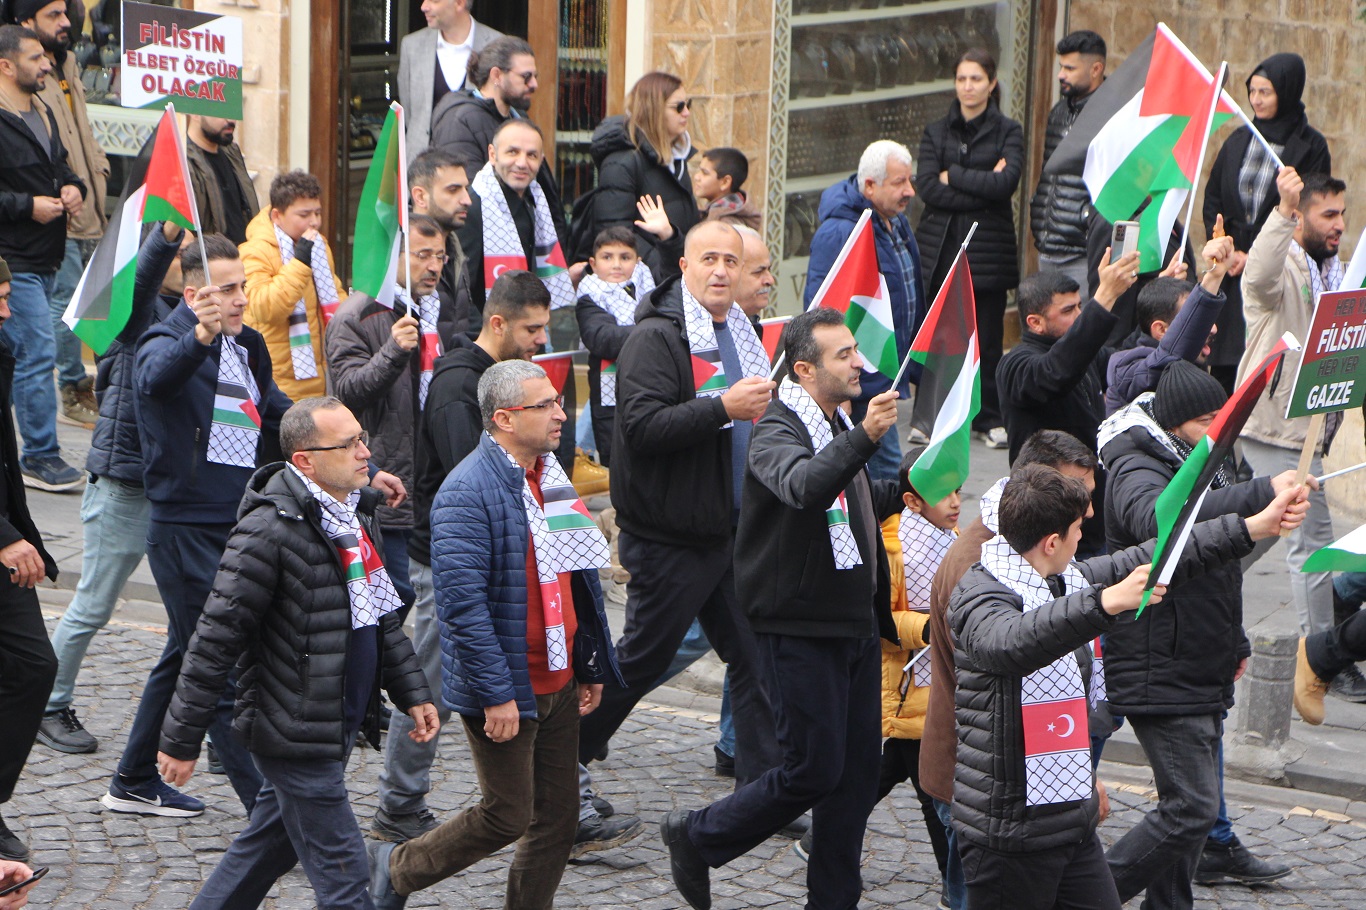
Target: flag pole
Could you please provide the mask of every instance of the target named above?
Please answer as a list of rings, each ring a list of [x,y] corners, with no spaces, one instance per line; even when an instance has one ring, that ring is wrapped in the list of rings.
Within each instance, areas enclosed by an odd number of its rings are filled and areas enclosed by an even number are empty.
[[[961,244],[957,252],[949,270],[939,290],[933,299],[937,301],[953,275],[954,271],[965,252],[977,228],[979,223],[974,221]],[[898,388],[911,361],[911,354],[909,350],[902,361],[897,374],[892,384],[893,389]]]
[[[1336,478],[1359,470],[1366,469],[1366,462],[1362,462],[1318,477],[1317,480],[1321,484],[1327,480]]]
[[[186,179],[185,183],[191,209],[194,215],[196,237],[200,251],[206,285],[212,286],[209,263],[204,241],[202,227],[192,181]],[[176,133],[177,147],[181,157],[181,167],[187,170],[187,156],[185,147],[180,141],[178,126],[175,118],[176,114],[173,102],[167,102],[165,109],[170,115],[171,124]],[[188,129],[184,139],[185,144],[189,142]]]
[[[1227,98],[1234,110],[1250,131],[1253,139],[1262,146],[1278,169],[1283,168],[1285,164],[1268,141],[1258,130],[1239,104],[1234,101],[1225,91],[1222,96]]]
[[[1199,154],[1192,184],[1188,194],[1187,210],[1183,225],[1181,240],[1178,249],[1179,255],[1184,258],[1191,222],[1193,218],[1196,193],[1208,148],[1210,131],[1219,101],[1224,93],[1222,87],[1227,71],[1227,61],[1222,61],[1214,81],[1214,92],[1202,137]],[[1192,263],[1192,270],[1198,270],[1198,256]]]
[[[407,159],[405,117],[404,107],[397,101],[393,101],[390,106],[395,115],[395,128],[397,132],[398,155],[399,159],[397,163],[398,186],[396,195],[399,208],[399,225],[402,238],[406,276],[406,296],[407,316],[414,317],[414,304],[412,291],[411,262],[409,254],[409,202],[406,175]]]

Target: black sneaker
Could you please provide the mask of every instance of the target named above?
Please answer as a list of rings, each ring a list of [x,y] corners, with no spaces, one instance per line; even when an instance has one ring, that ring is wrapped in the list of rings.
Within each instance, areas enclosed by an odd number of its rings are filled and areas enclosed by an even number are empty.
[[[30,849],[17,836],[10,831],[2,818],[0,818],[0,858],[20,862],[26,862],[30,856]]]
[[[715,774],[720,777],[731,778],[736,778],[735,761],[734,757],[725,753],[719,747],[714,746],[715,763],[714,768]]]
[[[37,736],[40,743],[61,752],[71,754],[94,753],[98,748],[98,740],[86,730],[78,719],[74,710],[70,707],[44,715]]]
[[[52,492],[67,492],[74,491],[85,483],[85,475],[68,464],[56,454],[34,458],[20,457],[20,466],[24,485],[30,488]]]
[[[1260,884],[1277,880],[1291,874],[1290,866],[1265,861],[1251,854],[1235,836],[1226,846],[1210,840],[1206,841],[1193,877],[1195,884],[1210,885],[1225,883]]]
[[[402,843],[412,840],[437,827],[439,823],[427,808],[415,813],[391,814],[380,807],[371,825],[371,835],[378,840],[395,843]]]
[[[1366,678],[1355,665],[1350,665],[1345,669],[1339,672],[1330,683],[1329,694],[1346,701],[1358,703],[1366,703]]]
[[[632,816],[615,816],[608,818],[598,816],[588,820],[580,820],[570,858],[577,858],[588,853],[601,851],[622,845],[643,833],[644,828],[639,819]]]

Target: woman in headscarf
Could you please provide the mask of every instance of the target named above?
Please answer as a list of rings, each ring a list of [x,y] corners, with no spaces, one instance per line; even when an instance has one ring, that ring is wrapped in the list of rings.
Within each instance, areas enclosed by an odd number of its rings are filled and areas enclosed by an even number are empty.
[[[1209,359],[1212,374],[1232,393],[1235,374],[1244,349],[1245,337],[1240,278],[1249,248],[1279,199],[1275,184],[1277,167],[1261,142],[1255,140],[1246,124],[1228,138],[1216,158],[1208,181],[1203,206],[1203,217],[1207,230],[1212,230],[1217,215],[1222,214],[1225,231],[1235,242],[1233,261],[1221,288],[1228,298],[1217,321],[1218,330]],[[1253,126],[1286,164],[1301,174],[1331,173],[1331,156],[1324,136],[1309,125],[1302,98],[1306,80],[1305,61],[1295,53],[1279,53],[1261,62],[1247,80],[1248,98],[1254,113]]]

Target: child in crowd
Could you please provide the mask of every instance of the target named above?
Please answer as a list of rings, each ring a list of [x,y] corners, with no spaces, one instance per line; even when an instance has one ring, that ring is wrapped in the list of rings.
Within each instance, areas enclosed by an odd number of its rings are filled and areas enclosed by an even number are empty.
[[[748,177],[748,163],[744,154],[736,148],[718,147],[705,152],[693,177],[693,191],[704,218],[713,219],[728,216],[755,230],[762,230],[762,218],[760,213],[748,200],[747,194],[740,188]]]
[[[1043,910],[1062,905],[1117,910],[1122,906],[1097,833],[1098,801],[1087,733],[1087,678],[1091,662],[1075,652],[1140,605],[1153,554],[1153,542],[1077,563],[1073,561],[1091,496],[1082,482],[1040,464],[1015,469],[1000,496],[999,533],[983,546],[980,562],[971,568],[951,597],[947,621],[956,641],[958,751],[952,814],[965,873],[968,909],[1007,906],[1021,910]],[[1301,524],[1307,504],[1293,502],[1299,489],[1284,490],[1266,509],[1246,520],[1227,514],[1195,526],[1171,583],[1250,554],[1256,541]],[[1166,586],[1155,585],[1147,609],[1158,609]]]
[[[595,239],[588,272],[579,283],[576,312],[582,343],[589,353],[590,410],[594,436],[601,464],[609,467],[616,400],[615,362],[635,322],[635,312],[638,305],[654,288],[653,276],[638,256],[633,230],[624,226],[614,226],[601,231]]]

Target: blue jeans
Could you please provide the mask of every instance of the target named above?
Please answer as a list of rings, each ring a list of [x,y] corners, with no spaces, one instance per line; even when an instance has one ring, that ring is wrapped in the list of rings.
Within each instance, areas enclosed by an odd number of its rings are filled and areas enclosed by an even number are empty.
[[[168,642],[147,680],[117,772],[129,782],[145,781],[157,775],[156,760],[162,723],[176,688],[186,647],[194,633],[210,590],[232,526],[227,524],[194,525],[149,521],[147,539],[148,559],[168,616]],[[226,684],[208,731],[231,784],[249,815],[252,811],[263,782],[249,753],[231,730],[235,683],[235,672]]]
[[[965,883],[961,857],[951,819],[951,804],[931,797],[935,811],[947,834],[947,859],[943,877],[947,892],[948,903],[950,910],[964,910],[966,903]]]
[[[56,432],[57,398],[52,376],[56,356],[49,299],[55,282],[56,274],[14,273],[12,277],[9,304],[11,316],[0,329],[0,338],[9,344],[16,359],[12,396],[17,425],[22,439],[24,459],[58,455],[59,447]]]
[[[255,756],[256,765],[265,780],[247,828],[234,840],[190,907],[194,910],[254,910],[262,905],[271,887],[281,877],[300,863],[313,888],[318,906],[330,910],[375,910],[369,891],[369,869],[365,843],[349,801],[345,774],[346,761],[295,760]]]
[[[50,713],[66,709],[72,704],[77,676],[91,640],[108,622],[126,581],[139,564],[145,552],[149,507],[143,486],[126,484],[108,477],[102,477],[88,483],[84,490],[80,514],[83,533],[83,553],[81,575],[75,594],[53,633],[51,641],[59,663],[56,681],[45,710]]]
[[[1333,586],[1339,598],[1351,604],[1359,606],[1366,601],[1366,572],[1341,572],[1334,577]]]
[[[81,343],[62,319],[71,298],[94,249],[95,241],[81,241],[68,238],[65,244],[65,253],[52,290],[49,302],[55,342],[55,358],[59,386],[64,387],[74,385],[87,376],[81,356]]]

